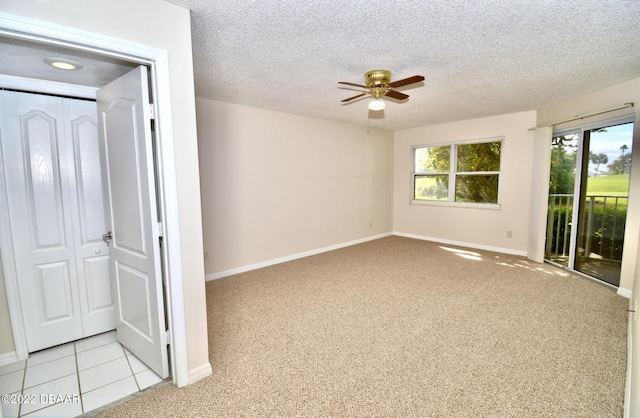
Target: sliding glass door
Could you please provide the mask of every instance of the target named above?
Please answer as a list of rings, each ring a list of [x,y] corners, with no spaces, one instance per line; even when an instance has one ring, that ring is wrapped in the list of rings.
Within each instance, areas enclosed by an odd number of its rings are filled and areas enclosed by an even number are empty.
[[[605,124],[555,133],[552,140],[550,183],[545,258],[549,261],[593,277],[615,286],[619,285],[631,165],[633,121],[623,120],[616,123]]]

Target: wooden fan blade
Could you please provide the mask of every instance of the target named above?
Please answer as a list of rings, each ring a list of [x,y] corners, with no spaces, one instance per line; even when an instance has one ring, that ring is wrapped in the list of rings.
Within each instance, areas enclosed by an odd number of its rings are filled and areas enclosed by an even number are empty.
[[[425,77],[420,75],[415,75],[417,76],[414,76],[399,80],[389,83],[389,87],[395,88],[415,83],[419,82],[424,81]]]
[[[347,102],[352,100],[366,95],[370,93],[366,92],[343,100],[340,102]]]
[[[384,95],[400,100],[408,99],[409,95],[399,92],[393,90],[390,90]]]
[[[339,84],[343,84],[353,86],[359,87],[363,88],[368,89],[369,87],[365,85],[358,84],[347,82],[338,82]]]

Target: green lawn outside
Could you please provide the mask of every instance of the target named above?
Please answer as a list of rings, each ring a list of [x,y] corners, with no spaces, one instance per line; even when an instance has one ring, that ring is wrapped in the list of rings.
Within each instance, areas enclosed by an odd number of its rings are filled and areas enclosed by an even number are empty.
[[[587,195],[628,196],[629,178],[629,174],[622,174],[620,175],[613,175],[593,177],[588,177],[587,190]],[[431,177],[418,177],[416,180],[416,190],[419,191],[426,189],[427,190],[432,190],[437,189],[437,185],[435,179]],[[430,197],[417,195],[415,199],[433,199],[435,198],[432,194]],[[626,201],[619,203],[626,204]],[[442,200],[446,200],[445,196]]]
[[[621,196],[628,196],[629,180],[629,174],[622,174],[620,175],[613,175],[593,177],[588,177],[587,188],[587,195],[598,195]]]

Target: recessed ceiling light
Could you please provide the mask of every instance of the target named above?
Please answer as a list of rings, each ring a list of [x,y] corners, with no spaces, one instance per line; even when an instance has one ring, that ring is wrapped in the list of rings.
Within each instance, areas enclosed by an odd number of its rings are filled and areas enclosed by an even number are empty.
[[[65,58],[51,57],[53,58],[48,58],[44,59],[44,62],[58,69],[67,70],[80,70],[84,66],[76,61]]]

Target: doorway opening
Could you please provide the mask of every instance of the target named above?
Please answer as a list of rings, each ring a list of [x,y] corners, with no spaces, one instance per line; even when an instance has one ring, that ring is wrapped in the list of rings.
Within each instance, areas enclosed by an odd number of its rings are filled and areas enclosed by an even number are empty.
[[[545,260],[573,271],[579,272],[613,286],[619,287],[627,211],[633,136],[633,117],[627,117],[563,131],[553,133],[551,149],[551,164],[545,252]]]
[[[54,81],[44,78],[37,80],[28,78],[29,74],[20,75],[14,74],[8,74],[9,78],[3,78],[4,71],[0,71],[0,87],[8,84],[10,88],[37,93],[52,93],[67,97],[94,98],[100,83],[94,87],[75,86],[72,79],[65,80],[63,85],[60,80]],[[23,328],[24,308],[18,307],[18,280],[15,267],[8,265],[7,260],[13,258],[12,250],[3,252],[6,286],[14,338],[16,358],[20,360],[26,358],[29,350],[27,346]],[[115,60],[105,51],[93,49],[89,51],[75,46],[61,47],[60,41],[53,46],[45,41],[33,41],[33,36],[20,37],[16,35],[22,41],[16,42],[14,37],[6,38],[14,40],[6,42],[14,47],[17,43],[21,47],[37,49],[52,46],[58,52],[65,48],[69,55],[77,55],[94,61],[99,64],[102,58],[107,63],[111,63]],[[158,204],[158,209],[153,210],[159,219],[163,219],[164,211],[162,182],[158,179],[163,175],[159,170],[151,175],[152,186],[155,190],[153,200]],[[153,71],[155,67],[155,62],[142,59],[128,58],[118,55],[117,65],[126,69],[139,68],[141,64]],[[164,341],[165,359],[174,357],[167,350],[174,350],[169,340],[170,336],[166,330],[158,337]],[[4,249],[8,247],[6,243],[11,241],[11,236],[6,227],[0,233]],[[171,322],[172,315],[163,308],[157,315],[164,325],[165,317]],[[150,93],[154,90],[154,76],[145,77],[145,87],[151,86]],[[163,254],[162,260],[166,260],[168,251],[166,246],[159,251]],[[160,151],[154,148],[146,154],[162,155]],[[170,286],[169,282],[160,283],[160,291]],[[156,221],[148,227],[155,230],[160,229]],[[123,306],[131,306],[131,300],[124,301]],[[160,147],[159,143],[154,141],[150,147]],[[7,225],[11,222],[4,218],[3,225]],[[0,36],[0,44],[4,41],[4,37]],[[156,191],[159,196],[157,202],[155,200]],[[6,208],[6,202],[0,202]],[[148,99],[145,106],[150,106]],[[165,296],[160,296],[164,303]],[[174,374],[174,383],[176,383],[176,378]],[[170,295],[165,297],[170,300]]]

